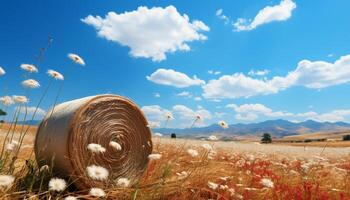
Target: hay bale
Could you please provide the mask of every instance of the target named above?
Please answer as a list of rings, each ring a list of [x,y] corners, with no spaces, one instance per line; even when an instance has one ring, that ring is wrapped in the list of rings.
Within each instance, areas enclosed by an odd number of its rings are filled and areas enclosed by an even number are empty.
[[[35,142],[35,154],[39,166],[48,165],[53,167],[53,171],[59,175],[74,180],[74,185],[79,189],[86,189],[93,186],[101,187],[114,185],[117,179],[121,177],[130,179],[131,184],[135,184],[142,175],[148,164],[148,156],[152,151],[151,132],[147,126],[147,122],[141,110],[131,101],[121,96],[109,95],[98,95],[66,102],[56,106],[53,113],[49,111],[44,119],[39,126]],[[86,167],[93,164],[104,167],[110,172],[108,181],[95,181],[89,178],[86,173]],[[106,152],[101,154],[92,153],[86,148],[89,143],[96,143],[101,145],[106,148]],[[123,148],[119,151],[109,145],[110,141],[118,142]]]

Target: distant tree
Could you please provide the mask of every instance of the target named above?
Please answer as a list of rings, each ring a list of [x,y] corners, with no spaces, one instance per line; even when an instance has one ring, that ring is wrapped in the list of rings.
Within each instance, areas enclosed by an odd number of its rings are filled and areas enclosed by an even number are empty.
[[[344,135],[343,138],[344,141],[350,141],[350,135]]]
[[[174,133],[172,133],[171,136],[171,138],[176,138],[176,134]]]
[[[1,109],[0,110],[0,116],[3,116],[7,114],[6,112]]]
[[[261,140],[262,143],[271,143],[272,141],[271,135],[268,133],[264,133]]]

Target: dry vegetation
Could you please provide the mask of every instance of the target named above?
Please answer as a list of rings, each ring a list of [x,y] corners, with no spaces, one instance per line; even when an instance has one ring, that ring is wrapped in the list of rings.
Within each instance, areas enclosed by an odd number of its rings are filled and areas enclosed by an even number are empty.
[[[153,138],[154,146],[154,153],[160,153],[162,158],[151,160],[147,169],[139,183],[129,188],[104,188],[108,199],[350,199],[350,148],[339,148],[297,147],[274,145],[266,145],[255,143],[216,142],[175,139],[168,139],[157,137]],[[88,191],[76,191],[71,187],[60,193],[50,192],[47,186],[51,173],[44,174],[36,168],[33,155],[30,159],[29,157],[34,136],[32,133],[26,136],[25,143],[26,148],[21,150],[19,162],[15,171],[16,182],[11,188],[1,188],[2,199],[30,198],[35,199],[50,199],[58,197],[63,199],[69,195],[84,199],[93,199],[87,195]],[[192,152],[192,156],[188,151],[190,149],[197,151],[198,155]],[[35,177],[33,184],[29,183]],[[30,130],[35,131],[35,127]]]

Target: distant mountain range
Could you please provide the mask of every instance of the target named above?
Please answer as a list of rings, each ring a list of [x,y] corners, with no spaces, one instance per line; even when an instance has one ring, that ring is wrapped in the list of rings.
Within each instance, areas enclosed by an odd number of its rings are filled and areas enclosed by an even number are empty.
[[[346,130],[350,130],[350,124],[343,122],[337,122],[333,123],[329,122],[320,122],[309,120],[302,122],[298,123],[294,123],[286,120],[279,119],[277,120],[270,120],[262,122],[256,123],[244,124],[240,123],[231,125],[226,129],[222,129],[219,125],[215,124],[206,127],[182,129],[164,128],[153,129],[154,132],[159,132],[165,134],[175,133],[180,136],[187,137],[204,137],[213,134],[217,134],[223,136],[231,136],[254,135],[260,135],[267,132],[276,137],[281,137],[291,135],[320,132],[337,132]]]

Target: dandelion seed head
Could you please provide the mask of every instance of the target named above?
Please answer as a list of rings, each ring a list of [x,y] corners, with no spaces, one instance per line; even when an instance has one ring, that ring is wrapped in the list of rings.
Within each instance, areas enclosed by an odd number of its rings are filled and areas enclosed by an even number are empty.
[[[96,197],[102,197],[106,196],[106,193],[100,188],[91,188],[89,192],[89,195]]]
[[[90,143],[89,145],[88,143],[87,149],[91,151],[93,153],[103,153],[107,150],[99,144],[94,143]]]
[[[208,182],[207,184],[210,189],[216,190],[217,189],[219,185],[213,182],[209,181]]]
[[[47,165],[43,165],[42,168],[41,166],[39,171],[42,172],[49,171],[49,166]]]
[[[19,146],[19,143],[16,141],[11,141],[10,143],[6,144],[6,148],[5,146],[6,151],[11,152],[13,152],[17,150]]]
[[[206,143],[207,144],[202,144],[201,146],[208,151],[211,151],[213,149],[212,146]]]
[[[2,76],[6,74],[5,70],[1,67],[0,68],[0,76]]]
[[[57,80],[64,80],[64,76],[60,73],[56,71],[50,69],[50,70],[47,71],[47,74]]]
[[[118,151],[122,150],[122,147],[119,143],[112,141],[109,143],[109,147],[110,146]]]
[[[23,87],[34,89],[40,87],[40,86],[39,82],[33,79],[29,79],[22,82],[22,84]]]
[[[63,199],[65,200],[77,200],[77,198],[73,196],[68,196]]]
[[[190,156],[195,157],[199,155],[198,151],[193,149],[188,149],[187,152]]]
[[[163,156],[160,154],[151,154],[147,157],[151,160],[158,160]]]
[[[11,175],[0,175],[0,187],[10,187],[13,183],[15,179],[15,177]]]
[[[13,99],[9,96],[2,96],[4,97],[0,97],[0,103],[4,105],[5,106],[9,106],[15,103]]]
[[[12,98],[15,103],[28,103],[29,100],[28,99],[26,96],[13,95]]]
[[[264,187],[273,188],[274,186],[274,184],[270,179],[264,178],[263,179],[262,178],[260,182]]]
[[[108,178],[109,174],[108,170],[105,168],[100,166],[92,165],[90,166],[88,166],[86,170],[87,170],[87,173],[90,178],[94,180],[100,180],[98,181],[106,180]]]
[[[71,53],[67,55],[69,56],[68,57],[74,62],[80,65],[84,66],[85,64],[84,60],[78,55],[76,54]]]
[[[222,120],[217,123],[224,129],[227,129],[229,127],[227,123],[224,121]]]
[[[172,114],[172,112],[171,114],[170,112],[166,114],[166,119],[169,120],[173,120],[174,118]]]
[[[130,180],[126,178],[119,178],[117,181],[117,185],[121,187],[128,187],[130,183]]]
[[[49,190],[52,191],[60,192],[64,190],[65,190],[65,189],[67,185],[65,180],[64,179],[56,178],[52,178],[49,182]]]
[[[38,71],[38,70],[34,65],[28,64],[22,64],[21,63],[20,68],[28,72],[33,73],[37,73]]]

